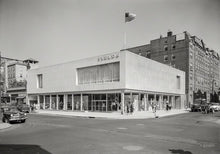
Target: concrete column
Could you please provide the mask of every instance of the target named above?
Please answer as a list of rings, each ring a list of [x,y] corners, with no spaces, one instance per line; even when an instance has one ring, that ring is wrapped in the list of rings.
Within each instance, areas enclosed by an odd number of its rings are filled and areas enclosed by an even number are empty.
[[[147,111],[147,99],[146,101],[147,97],[147,94],[144,94],[144,111]]]
[[[132,100],[132,91],[130,94],[130,102],[133,103]]]
[[[67,94],[64,94],[64,95],[63,104],[64,102],[63,110],[67,110]]]
[[[147,93],[146,95],[146,111],[150,110],[149,109],[149,103],[148,99],[149,95]]]
[[[49,98],[50,100],[49,99],[50,104],[49,108],[51,111],[52,107],[52,97],[51,94]]]
[[[162,102],[161,97],[161,95],[159,95],[158,106],[159,104],[159,109],[161,109]]]
[[[124,99],[124,92],[122,90],[121,95],[121,114],[124,114],[124,108],[125,104]]]
[[[59,108],[58,105],[59,107],[59,98],[57,94],[56,96],[56,110],[60,109]]]
[[[106,96],[106,111],[107,113],[107,109],[108,101],[107,103],[108,98],[107,100],[107,93]]]
[[[40,109],[40,95],[37,95],[37,108]]]
[[[138,111],[141,111],[142,102],[141,99],[141,93],[138,93]]]
[[[80,99],[80,110],[83,111],[83,96],[81,92]]]
[[[155,104],[157,100],[156,99],[156,94],[154,94],[154,98],[153,101]]]
[[[170,97],[173,99],[171,99],[172,101],[172,108],[175,109],[176,108],[174,98],[175,96]]]
[[[74,95],[72,93],[72,110],[74,110]]]
[[[43,108],[45,111],[45,95],[43,95]]]
[[[170,103],[170,99],[169,95],[167,95],[167,99],[168,103]]]
[[[30,103],[28,93],[26,96],[26,104],[30,106]]]

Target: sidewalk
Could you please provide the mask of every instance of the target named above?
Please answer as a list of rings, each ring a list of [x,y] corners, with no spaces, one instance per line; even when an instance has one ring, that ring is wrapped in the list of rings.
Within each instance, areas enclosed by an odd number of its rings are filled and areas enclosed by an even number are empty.
[[[151,111],[144,111],[136,112],[132,114],[127,114],[121,115],[121,113],[119,112],[104,113],[100,112],[92,112],[84,111],[86,112],[63,111],[59,111],[43,110],[39,110],[35,113],[33,114],[51,115],[69,116],[80,117],[95,118],[99,118],[116,119],[144,119],[155,118],[154,113]],[[184,109],[178,110],[173,109],[173,110],[168,111],[162,110],[158,110],[156,115],[160,117],[170,116],[180,114],[186,113],[190,112]]]
[[[2,112],[0,110],[0,130],[9,128],[10,127],[12,126],[8,123],[2,123]]]
[[[9,128],[10,126],[11,128],[11,125],[7,123],[4,123],[0,122],[0,130]]]

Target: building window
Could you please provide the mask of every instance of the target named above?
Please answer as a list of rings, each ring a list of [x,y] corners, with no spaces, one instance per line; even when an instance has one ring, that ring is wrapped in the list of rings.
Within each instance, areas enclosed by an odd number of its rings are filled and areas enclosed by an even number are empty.
[[[173,43],[172,48],[173,49],[177,48],[176,47]]]
[[[164,55],[164,62],[167,62],[168,60],[168,55]]]
[[[190,65],[190,71],[193,71],[193,66],[191,62]]]
[[[176,58],[175,54],[174,56],[173,54],[171,57],[172,60],[175,60]]]
[[[166,44],[164,47],[164,51],[168,51],[168,46]]]
[[[112,63],[100,65],[88,67],[82,68],[78,68],[77,71],[78,84],[85,84],[100,83],[113,82],[120,81],[120,67],[119,62],[114,62],[116,63]]]
[[[180,76],[177,76],[177,89],[180,89],[181,87]]]
[[[194,53],[190,52],[190,58],[193,59],[193,54]]]
[[[38,74],[37,77],[37,88],[43,88],[43,75],[42,74]]]

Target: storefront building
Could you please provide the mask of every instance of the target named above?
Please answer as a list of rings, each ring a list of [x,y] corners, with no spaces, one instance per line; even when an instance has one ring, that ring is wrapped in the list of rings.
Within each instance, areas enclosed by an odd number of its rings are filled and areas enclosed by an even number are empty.
[[[172,108],[179,109],[184,108],[185,94],[185,74],[184,72],[157,62],[127,51],[122,51],[104,55],[51,66],[29,70],[27,78],[27,83],[28,103],[37,105],[41,110],[59,110],[82,111],[109,112],[117,111],[122,113],[127,112],[129,105],[133,105],[134,112],[141,111],[146,111],[150,109],[152,102],[157,103],[159,109],[165,109],[165,102],[169,102]]]

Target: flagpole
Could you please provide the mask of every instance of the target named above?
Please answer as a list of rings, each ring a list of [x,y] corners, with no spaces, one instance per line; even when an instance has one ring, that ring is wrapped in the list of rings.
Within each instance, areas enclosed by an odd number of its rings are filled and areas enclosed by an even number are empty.
[[[124,27],[125,31],[124,29],[124,49],[126,49],[127,38],[125,37],[127,37],[126,30],[126,21],[124,24],[125,29]]]
[[[127,38],[126,29],[126,21],[125,17],[126,19],[125,13],[126,15],[126,11],[125,9],[124,16],[124,41],[123,48],[125,51],[126,47],[126,40],[127,42],[126,36]]]

